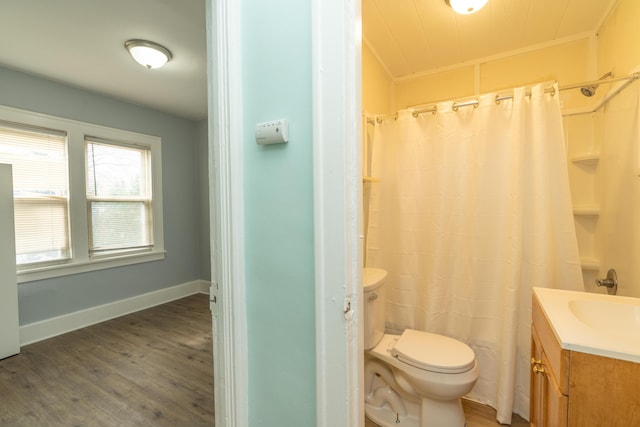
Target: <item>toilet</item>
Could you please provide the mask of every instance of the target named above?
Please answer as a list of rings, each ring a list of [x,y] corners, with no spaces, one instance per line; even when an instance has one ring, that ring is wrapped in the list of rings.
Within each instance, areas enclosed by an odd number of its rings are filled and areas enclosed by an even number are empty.
[[[460,398],[471,390],[480,375],[473,350],[464,343],[445,336],[411,329],[407,329],[400,335],[385,334],[385,283],[387,271],[376,268],[365,268],[363,276],[364,292],[365,402],[365,414],[370,420],[383,427],[464,427],[466,423]]]

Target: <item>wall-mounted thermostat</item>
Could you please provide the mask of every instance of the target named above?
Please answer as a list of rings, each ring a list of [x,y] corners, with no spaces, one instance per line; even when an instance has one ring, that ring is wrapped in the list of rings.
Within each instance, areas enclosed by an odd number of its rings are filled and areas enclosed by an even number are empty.
[[[255,135],[257,144],[269,144],[286,143],[288,140],[288,121],[283,119],[269,122],[260,123],[256,124],[256,128]]]

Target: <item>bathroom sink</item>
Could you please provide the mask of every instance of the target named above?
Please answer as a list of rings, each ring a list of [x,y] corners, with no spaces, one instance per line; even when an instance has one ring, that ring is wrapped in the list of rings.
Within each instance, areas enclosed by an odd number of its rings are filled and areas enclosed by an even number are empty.
[[[583,292],[544,288],[534,288],[534,295],[540,306],[562,348],[564,349],[640,363],[640,298],[599,294]]]
[[[638,338],[638,331],[640,331],[640,305],[611,301],[587,300],[571,300],[568,304],[571,312],[576,318],[588,326],[604,333],[624,339],[629,339]]]

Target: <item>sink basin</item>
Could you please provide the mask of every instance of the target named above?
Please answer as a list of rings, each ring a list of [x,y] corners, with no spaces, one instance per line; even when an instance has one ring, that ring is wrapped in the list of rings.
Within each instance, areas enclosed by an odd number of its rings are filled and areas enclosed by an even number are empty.
[[[604,333],[626,339],[638,338],[637,331],[640,331],[640,305],[636,305],[625,303],[608,301],[588,300],[571,300],[568,304],[571,312],[576,318],[588,326]]]
[[[534,296],[548,321],[560,345],[564,349],[640,363],[640,298],[623,296],[617,296],[565,290],[535,287]]]

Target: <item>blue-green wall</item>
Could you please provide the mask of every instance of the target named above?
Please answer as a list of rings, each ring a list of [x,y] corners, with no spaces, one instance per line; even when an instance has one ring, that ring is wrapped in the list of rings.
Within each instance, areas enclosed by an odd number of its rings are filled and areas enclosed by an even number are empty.
[[[34,76],[0,67],[0,104],[31,111],[162,137],[164,230],[165,248],[167,252],[165,260],[20,284],[18,288],[20,319],[22,325],[184,283],[200,279],[199,243],[203,232],[208,242],[208,230],[199,230],[200,219],[205,213],[199,195],[198,172],[196,153],[199,145],[206,144],[206,132],[204,136],[198,131],[202,124]]]
[[[315,339],[313,229],[312,113],[311,94],[311,2],[302,0],[242,0],[242,54],[244,155],[246,278],[249,378],[249,419],[251,427],[290,426],[314,426],[316,417],[315,392]],[[286,118],[289,122],[289,143],[280,145],[257,146],[254,139],[255,123]]]

